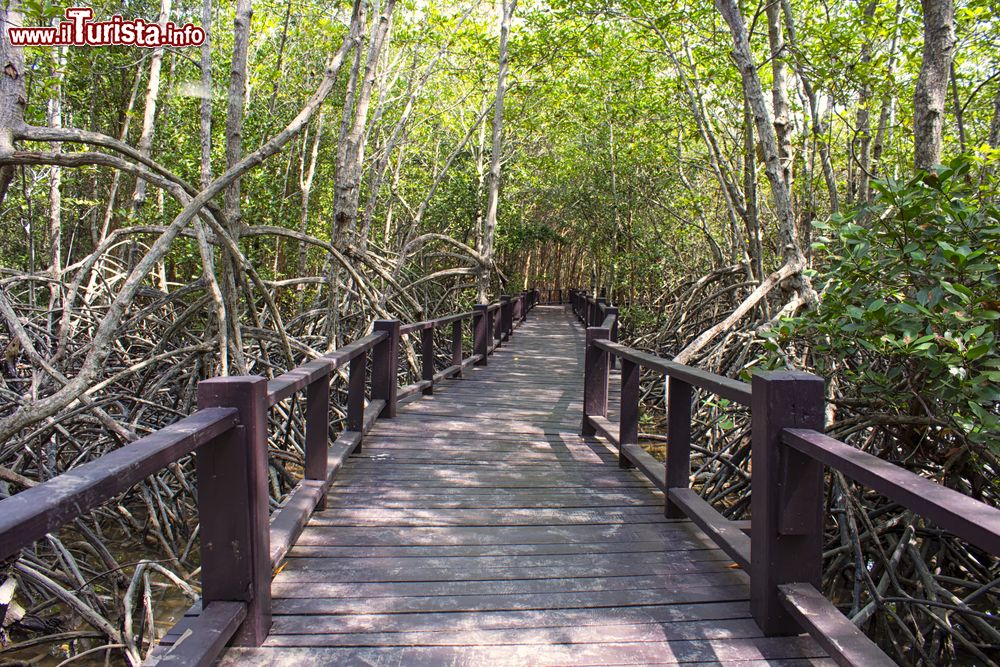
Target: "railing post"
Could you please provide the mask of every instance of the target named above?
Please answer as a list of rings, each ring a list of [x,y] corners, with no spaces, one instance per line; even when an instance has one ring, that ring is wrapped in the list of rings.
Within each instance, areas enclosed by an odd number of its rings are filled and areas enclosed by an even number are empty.
[[[583,400],[582,435],[594,435],[596,431],[589,421],[587,416],[607,416],[608,376],[609,376],[608,361],[609,353],[593,344],[594,340],[607,340],[609,335],[608,330],[600,327],[589,327],[586,332],[584,395]]]
[[[638,445],[639,404],[640,380],[640,368],[638,364],[627,359],[621,359],[621,390],[619,444],[619,467],[624,468],[635,467],[623,453],[623,448],[627,445]]]
[[[492,324],[493,336],[498,348],[503,341],[502,314],[503,311],[502,298],[501,298],[501,305],[492,311]]]
[[[368,350],[351,359],[349,368],[347,416],[346,430],[362,433],[362,438],[354,451],[360,451],[363,444],[364,416],[364,403],[366,382]]]
[[[486,366],[489,352],[490,336],[488,305],[484,304],[474,305],[473,330],[473,355],[480,355],[480,359],[476,361],[474,365],[479,366]]]
[[[513,306],[512,297],[508,295],[502,295],[500,298],[501,306],[500,310],[501,328],[501,341],[505,341],[510,338],[513,328]]]
[[[306,414],[304,468],[303,479],[317,481],[325,483],[327,478],[327,462],[329,431],[330,375],[325,374],[308,385],[306,392]],[[316,506],[318,510],[325,509],[325,493]]]
[[[452,365],[458,367],[459,369],[454,376],[456,379],[462,377],[463,349],[462,348],[463,335],[462,337],[463,320],[459,319],[452,322]]]
[[[691,385],[676,378],[667,377],[667,430],[666,473],[667,499],[665,507],[665,515],[669,518],[686,518],[684,511],[669,501],[670,489],[688,489],[690,482],[690,468],[692,401],[692,389]]]
[[[817,376],[800,372],[772,372],[754,375],[752,382],[752,450],[751,510],[753,519],[751,535],[750,608],[754,618],[766,636],[799,634],[801,630],[794,618],[785,610],[779,598],[777,586],[787,583],[809,583],[818,588],[821,584],[823,536],[823,465],[813,459],[781,444],[781,432],[787,428],[802,428],[822,431],[824,426],[824,381]]]
[[[433,395],[434,361],[434,326],[421,330],[422,380],[431,382],[430,387],[425,387],[422,391],[423,395]]]
[[[372,400],[385,400],[386,403],[379,416],[383,418],[395,418],[396,412],[398,354],[400,335],[400,322],[396,320],[376,320],[373,325],[373,331],[387,331],[387,337],[375,346],[372,369]]]
[[[607,300],[602,297],[597,299],[593,314],[594,320],[590,326],[601,326],[605,317],[605,309],[607,305]]]
[[[616,307],[608,306],[605,311],[605,318],[610,315],[614,315],[614,321],[610,329],[610,341],[617,343],[618,341],[618,325],[619,309]],[[612,356],[611,361],[611,369],[615,368],[616,364],[616,357]]]
[[[266,379],[256,376],[213,377],[198,385],[198,408],[229,407],[239,410],[239,426],[212,444],[198,449],[196,456],[198,503],[200,524],[202,599],[205,606],[214,601],[239,601],[248,603],[246,618],[234,636],[233,645],[260,646],[267,636],[271,623],[269,516]]]

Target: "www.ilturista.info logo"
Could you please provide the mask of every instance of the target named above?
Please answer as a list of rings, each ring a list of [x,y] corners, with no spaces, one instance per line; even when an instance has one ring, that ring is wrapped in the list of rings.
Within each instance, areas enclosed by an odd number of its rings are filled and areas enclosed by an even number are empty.
[[[205,32],[202,28],[189,23],[179,27],[173,21],[162,24],[137,19],[127,20],[116,14],[106,21],[92,21],[93,9],[85,7],[71,7],[65,10],[66,19],[53,27],[8,27],[9,40],[13,46],[72,46],[126,45],[150,48],[199,46],[205,42]]]

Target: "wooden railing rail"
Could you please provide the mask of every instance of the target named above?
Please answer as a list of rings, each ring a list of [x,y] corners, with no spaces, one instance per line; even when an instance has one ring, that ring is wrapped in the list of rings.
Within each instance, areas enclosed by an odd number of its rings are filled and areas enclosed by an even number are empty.
[[[767,636],[793,635],[808,631],[839,665],[871,666],[896,664],[819,592],[822,571],[824,466],[828,466],[873,489],[994,556],[1000,555],[1000,510],[822,434],[825,405],[823,379],[801,372],[758,372],[749,384],[700,370],[610,341],[617,314],[610,305],[579,290],[570,290],[573,310],[586,328],[586,342],[582,434],[600,434],[618,448],[620,466],[637,468],[666,493],[665,516],[692,520],[750,575],[751,614]],[[692,398],[695,387],[751,408],[751,528],[725,518],[690,488]],[[642,367],[662,373],[667,379],[667,456],[663,465],[638,445],[639,371]],[[621,360],[620,420],[616,424],[607,420],[609,369],[612,357]]]
[[[372,333],[268,381],[258,376],[216,377],[198,383],[198,410],[188,417],[70,471],[0,501],[0,561],[16,558],[20,550],[99,506],[188,454],[196,454],[202,597],[147,658],[148,665],[210,665],[227,644],[261,645],[271,624],[270,585],[273,570],[285,556],[314,510],[323,509],[327,490],[348,456],[362,447],[363,438],[378,418],[394,418],[398,400],[419,391],[429,394],[440,380],[458,375],[470,364],[485,365],[488,356],[509,337],[540,299],[535,289],[462,313],[402,326],[398,320],[376,320]],[[267,413],[271,407],[301,391],[305,392],[305,437],[303,477],[272,516],[269,510]],[[398,389],[399,338],[407,333],[421,335],[421,381]],[[346,429],[329,445],[330,387],[334,372],[348,366]],[[439,372],[435,368],[434,331],[450,325],[451,329],[451,364]],[[463,355],[463,324],[472,322],[473,355]]]

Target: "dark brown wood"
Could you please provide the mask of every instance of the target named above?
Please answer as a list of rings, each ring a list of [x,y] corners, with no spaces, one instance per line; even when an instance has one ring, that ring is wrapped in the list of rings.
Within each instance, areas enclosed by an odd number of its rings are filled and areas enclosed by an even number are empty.
[[[686,516],[682,509],[674,506],[670,501],[669,489],[685,489],[689,487],[690,479],[692,386],[676,377],[668,377],[667,382],[667,427],[666,476],[668,491],[668,498],[665,507],[666,516],[673,518],[682,518]]]
[[[327,375],[335,369],[342,366],[355,357],[370,350],[377,344],[385,339],[386,333],[376,331],[331,353],[300,366],[268,382],[268,405],[272,406],[280,401],[288,398],[298,391],[306,387],[322,375]]]
[[[0,561],[6,560],[39,539],[92,510],[176,460],[204,446],[212,447],[215,441],[233,430],[237,422],[237,411],[231,408],[203,409],[190,416],[99,458],[0,501]]]
[[[488,305],[481,304],[473,307],[476,314],[473,320],[473,353],[479,358],[473,363],[477,366],[486,366],[488,362],[489,349],[490,345],[490,334]]]
[[[348,400],[346,418],[346,430],[361,433],[364,428],[365,399],[368,359],[367,352],[352,359],[349,368],[348,391]],[[359,450],[363,445],[363,440],[359,440],[358,446]]]
[[[597,345],[621,358],[633,361],[646,368],[657,370],[671,377],[676,377],[682,381],[748,407],[751,403],[751,390],[749,384],[714,374],[689,366],[677,363],[609,341],[602,341]]]
[[[939,526],[996,556],[1000,556],[1000,510],[909,471],[816,431],[804,429],[786,429],[782,434],[782,442],[791,448],[845,474],[852,479],[882,494],[932,521]]]
[[[503,342],[507,341],[511,336],[513,329],[513,304],[511,295],[502,295],[500,298],[501,307],[500,312],[500,326],[498,338]]]
[[[433,383],[435,371],[434,328],[433,327],[422,330],[421,335],[422,380],[431,382],[430,384],[422,389],[423,395],[432,395],[434,391]]]
[[[596,432],[588,417],[593,416],[607,417],[608,378],[609,373],[608,358],[608,353],[596,345],[595,341],[606,340],[609,334],[609,330],[596,327],[589,327],[586,331],[586,340],[584,370],[583,414],[581,434],[586,435],[592,435]]]
[[[753,379],[752,424],[752,459],[753,465],[751,511],[753,517],[751,583],[751,612],[767,636],[800,634],[802,628],[781,602],[777,586],[788,583],[806,583],[819,587],[821,578],[823,535],[822,512],[822,465],[804,454],[781,445],[781,434],[784,428],[822,429],[824,416],[824,384],[821,378],[801,372],[773,372],[756,374]],[[793,517],[787,520],[781,518],[787,512]]]
[[[622,452],[634,466],[638,468],[659,490],[666,490],[666,481],[663,466],[651,455],[638,445],[626,445],[622,448]]]
[[[227,602],[218,601],[208,604],[188,626],[187,630],[168,646],[152,653],[143,663],[144,667],[205,667],[212,665],[236,630],[246,617],[246,605],[239,602]]]
[[[325,482],[327,478],[327,452],[329,441],[329,430],[330,380],[329,375],[322,375],[307,386],[305,411],[306,423],[304,462],[304,479]],[[320,498],[320,510],[325,506],[325,499]]]
[[[628,360],[622,360],[621,375],[619,431],[619,448],[630,445],[638,445],[639,403],[640,379],[640,368],[638,364]],[[629,459],[619,451],[619,467],[627,468],[633,465]]]
[[[786,609],[816,640],[819,645],[828,652],[837,664],[843,667],[893,667],[897,664],[891,659],[817,590],[810,584],[781,584],[779,588],[779,595]]]
[[[491,305],[492,325],[494,343],[493,347],[499,347],[504,339],[503,316],[503,301]]]
[[[596,434],[604,438],[616,449],[620,447],[618,423],[612,422],[605,417],[594,415],[588,415],[586,418],[590,425],[594,430]]]
[[[311,480],[303,480],[289,493],[282,505],[274,514],[270,523],[270,548],[269,557],[272,570],[276,568],[294,543],[314,510],[321,510],[325,508],[325,497],[327,482],[325,478],[321,481]],[[327,463],[324,459],[324,469]]]
[[[454,377],[461,377],[462,373],[461,370],[463,366],[463,320],[456,320],[452,322],[451,346],[452,352],[452,360],[451,365],[459,367]]]
[[[697,525],[737,563],[745,570],[749,570],[751,561],[751,541],[738,524],[725,518],[693,490],[688,488],[674,488],[667,491],[672,506],[680,510]]]
[[[267,636],[271,621],[267,423],[267,381],[259,376],[213,378],[200,382],[198,388],[199,409],[221,407],[237,408],[240,426],[211,447],[203,448],[197,455],[198,502],[200,525],[202,595],[205,605],[218,601],[247,603],[247,615],[232,641],[237,645],[259,646]]]
[[[377,344],[373,350],[372,375],[372,399],[383,400],[385,404],[380,415],[381,418],[395,418],[397,410],[397,389],[398,357],[400,333],[400,322],[396,320],[375,320],[373,327],[374,331],[387,333],[386,338]]]

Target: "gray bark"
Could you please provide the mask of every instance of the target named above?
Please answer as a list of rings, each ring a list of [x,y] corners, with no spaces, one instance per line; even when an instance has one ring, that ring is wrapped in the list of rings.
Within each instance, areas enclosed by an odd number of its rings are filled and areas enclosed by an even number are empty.
[[[145,103],[142,129],[138,146],[140,154],[148,159],[152,153],[152,145],[160,83],[160,78],[164,49],[158,48],[152,51]],[[132,209],[133,215],[138,213],[145,201],[146,191],[146,180],[141,178],[137,179],[132,199]],[[162,27],[167,23],[171,9],[171,0],[161,0],[158,22]]]
[[[364,74],[353,101],[353,121],[348,132],[343,134],[338,146],[338,158],[335,179],[334,224],[334,243],[343,242],[346,236],[354,233],[358,214],[362,168],[365,149],[365,131],[379,60],[388,34],[396,0],[386,0],[385,5],[373,27]],[[350,106],[345,103],[345,122]]]
[[[782,28],[782,11],[780,0],[768,0],[766,10],[772,72],[772,92],[773,122],[782,170],[782,174],[786,184],[791,185],[793,160],[792,151],[792,138],[793,130],[787,86],[785,40]]]
[[[771,186],[775,212],[778,219],[778,240],[784,262],[791,270],[789,277],[793,279],[791,285],[799,295],[810,301],[815,296],[808,279],[800,273],[806,265],[806,260],[798,240],[798,233],[789,189],[784,177],[773,123],[766,105],[762,86],[753,60],[743,17],[735,0],[716,0],[716,6],[729,26],[733,37],[735,62],[742,78],[744,93],[753,113],[759,142],[764,156],[765,171]]]
[[[480,272],[478,281],[479,303],[487,303],[489,282],[494,256],[494,246],[501,173],[504,98],[506,90],[506,79],[508,71],[508,43],[511,21],[518,0],[510,0],[503,3],[500,35],[499,64],[492,130],[492,147],[490,169],[487,178],[488,199],[483,231],[483,253],[484,265],[480,267]]]
[[[27,100],[26,91],[24,54],[21,48],[17,48],[10,44],[7,32],[9,26],[20,27],[23,23],[20,0],[10,0],[0,6],[0,83],[0,157],[6,157],[14,152],[14,131],[24,123],[24,113]],[[0,202],[3,201],[14,175],[14,165],[4,165],[0,170]]]
[[[921,67],[914,95],[914,165],[916,169],[927,170],[940,162],[944,113],[951,66],[955,44],[954,13],[954,0],[922,0],[924,41]]]
[[[213,7],[213,0],[203,0],[202,9],[202,27],[205,32],[205,40],[201,48],[200,58],[201,80],[200,128],[201,134],[200,140],[201,148],[201,188],[206,188],[211,181],[212,170],[211,165],[212,97],[213,84],[211,50]]]

